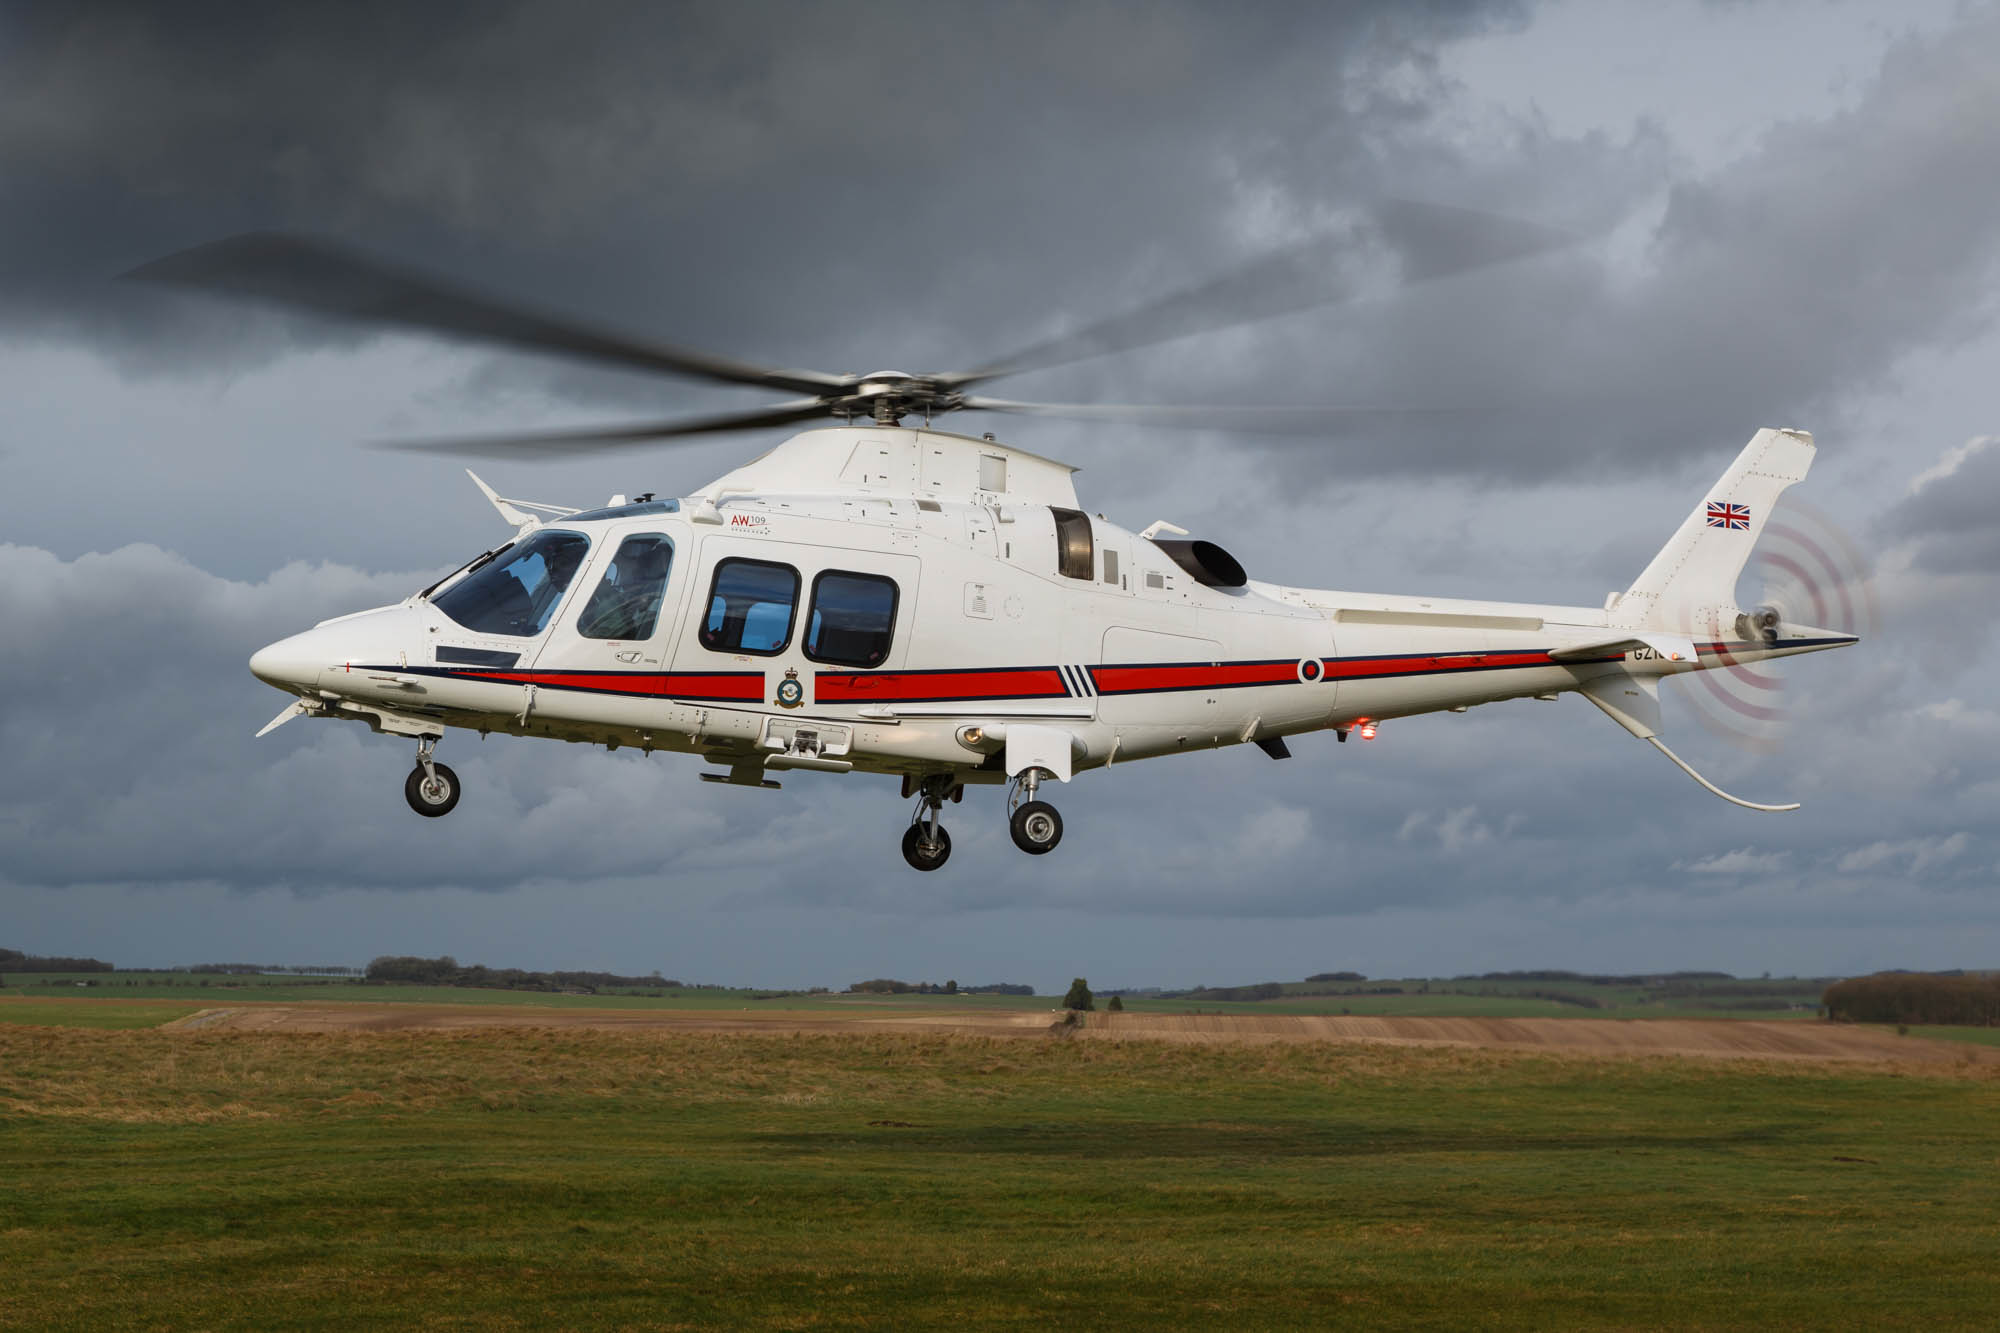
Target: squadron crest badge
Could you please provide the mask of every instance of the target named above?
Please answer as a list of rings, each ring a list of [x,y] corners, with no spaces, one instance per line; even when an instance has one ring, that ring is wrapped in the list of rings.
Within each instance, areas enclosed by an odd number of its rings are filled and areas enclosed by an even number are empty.
[[[780,708],[793,709],[800,707],[804,701],[804,690],[795,668],[788,668],[783,679],[776,688],[775,701]]]

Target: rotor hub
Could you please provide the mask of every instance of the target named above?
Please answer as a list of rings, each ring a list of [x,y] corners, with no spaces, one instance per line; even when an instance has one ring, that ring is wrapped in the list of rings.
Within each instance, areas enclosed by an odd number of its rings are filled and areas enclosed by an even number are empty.
[[[932,415],[957,409],[963,396],[948,389],[935,378],[888,370],[856,376],[844,392],[831,398],[829,405],[836,413],[850,417],[870,415],[878,426],[891,427],[898,424],[904,415],[921,414],[928,420]]]

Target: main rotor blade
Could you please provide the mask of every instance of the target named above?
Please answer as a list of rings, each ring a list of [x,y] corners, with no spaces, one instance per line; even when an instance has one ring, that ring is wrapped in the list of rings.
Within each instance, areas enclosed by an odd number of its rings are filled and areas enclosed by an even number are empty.
[[[1483,411],[1475,407],[1332,405],[1242,405],[1063,404],[1015,401],[968,395],[959,400],[963,409],[1090,421],[1120,421],[1172,428],[1278,435],[1317,435],[1367,421],[1432,416],[1465,416]]]
[[[261,300],[314,313],[421,330],[703,380],[813,393],[842,388],[843,378],[811,371],[773,370],[706,353],[599,330],[490,299],[325,241],[279,233],[247,233],[185,250],[129,271],[124,277]]]
[[[1406,200],[1389,200],[1371,207],[1363,221],[1265,256],[1231,272],[1075,332],[1044,341],[969,372],[939,378],[958,386],[1131,350],[1355,299],[1369,291],[1358,261],[1385,249],[1397,259],[1397,289],[1560,248],[1581,239],[1573,234],[1531,222],[1472,210]]]
[[[784,425],[831,415],[829,406],[819,399],[803,399],[747,411],[662,422],[653,422],[575,431],[378,442],[375,447],[401,451],[503,458],[575,456],[604,452],[683,437]]]

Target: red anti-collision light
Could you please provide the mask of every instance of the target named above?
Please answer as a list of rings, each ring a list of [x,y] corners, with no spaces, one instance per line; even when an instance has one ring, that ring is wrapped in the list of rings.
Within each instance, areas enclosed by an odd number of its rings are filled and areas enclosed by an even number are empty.
[[[1377,733],[1377,725],[1372,722],[1363,722],[1359,727],[1359,734],[1363,740],[1373,740]]]

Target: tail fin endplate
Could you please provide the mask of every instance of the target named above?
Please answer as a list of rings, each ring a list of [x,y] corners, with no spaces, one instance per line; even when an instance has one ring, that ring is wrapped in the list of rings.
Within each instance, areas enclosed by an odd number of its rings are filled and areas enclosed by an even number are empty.
[[[1759,431],[1628,590],[1611,607],[1610,623],[1616,627],[1649,628],[1716,636],[1735,615],[1735,584],[1776,502],[1786,488],[1804,478],[1816,452],[1811,435],[1805,431],[1767,428]]]

